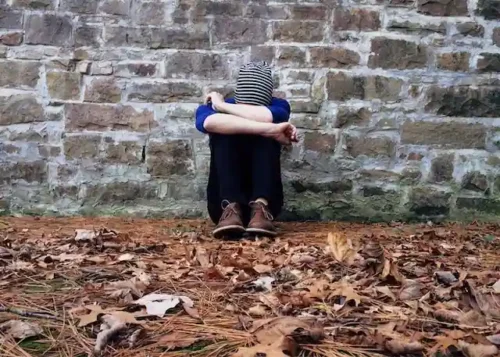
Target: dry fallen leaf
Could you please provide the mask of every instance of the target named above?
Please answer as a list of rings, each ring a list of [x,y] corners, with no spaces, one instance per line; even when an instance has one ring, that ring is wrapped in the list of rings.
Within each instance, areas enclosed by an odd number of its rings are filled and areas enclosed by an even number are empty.
[[[116,259],[121,262],[122,262],[134,260],[135,256],[133,254],[129,253],[126,253],[121,255]]]
[[[316,343],[323,339],[324,335],[322,327],[316,325],[316,318],[301,318],[284,316],[270,319],[258,320],[254,322],[251,332],[256,338],[259,343],[270,345],[272,344],[284,336],[293,336],[309,343]]]
[[[270,291],[272,290],[272,284],[275,280],[274,278],[265,276],[256,280],[253,284],[258,288]]]
[[[393,353],[397,355],[416,354],[420,353],[424,350],[424,346],[418,341],[408,342],[403,340],[399,340],[394,339],[386,342],[384,346],[388,350]]]
[[[291,338],[287,337],[282,337],[270,345],[262,344],[258,344],[252,347],[242,347],[231,357],[254,357],[258,356],[273,357],[296,357],[298,354],[298,346],[296,342]]]
[[[413,300],[417,300],[421,298],[423,294],[421,290],[423,286],[424,285],[418,282],[419,281],[411,280],[406,280],[403,285],[403,287],[399,294],[399,299],[403,301]]]
[[[183,305],[188,308],[192,308],[194,305],[193,301],[189,298],[185,296],[181,296],[166,294],[157,294],[153,293],[148,295],[147,295],[134,302],[136,304],[145,306],[148,314],[160,317],[160,318],[164,317],[165,313],[169,310],[175,307],[182,301]]]
[[[42,328],[35,322],[27,322],[19,320],[10,320],[0,324],[0,333],[11,336],[16,339],[22,340],[31,337],[37,336],[42,334],[43,332]]]
[[[493,345],[471,344],[463,341],[459,341],[458,345],[461,349],[464,354],[468,357],[486,357],[493,356],[497,355],[498,351],[497,347]]]
[[[200,246],[197,246],[195,250],[195,255],[196,259],[202,268],[207,268],[211,265],[209,259],[206,249]]]
[[[357,252],[356,252],[350,239],[347,238],[344,234],[338,233],[328,233],[328,242],[331,253],[336,260],[341,263],[345,263],[347,265],[352,265]]]
[[[269,273],[273,270],[271,266],[260,264],[258,264],[253,267],[253,268],[257,273],[262,274]]]
[[[494,291],[494,292],[500,294],[500,279],[492,286]]]
[[[84,229],[76,229],[75,232],[75,238],[74,236],[75,241],[93,241],[97,239],[98,233],[92,230]]]
[[[496,335],[487,336],[488,341],[495,345],[500,346],[500,334],[494,334]]]
[[[263,305],[259,304],[249,308],[248,312],[251,316],[262,317],[266,315],[267,313],[266,307]]]
[[[396,297],[392,292],[388,286],[378,286],[374,288],[376,289],[375,290],[390,298],[394,301],[396,301]]]

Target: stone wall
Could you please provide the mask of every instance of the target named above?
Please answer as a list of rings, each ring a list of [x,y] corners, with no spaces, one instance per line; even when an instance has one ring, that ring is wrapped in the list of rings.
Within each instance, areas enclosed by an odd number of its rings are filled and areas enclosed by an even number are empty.
[[[274,65],[277,82],[276,94],[290,99],[294,114],[292,120],[300,129],[301,144],[284,151],[283,162],[288,204],[282,218],[387,220],[437,217],[495,219],[500,213],[500,4],[499,0],[322,0],[229,1],[185,0],[0,0],[0,212],[32,214],[133,214],[199,216],[205,213],[203,202],[209,155],[206,138],[194,130],[193,114],[204,93],[213,89],[229,94],[239,65],[251,59],[267,60]]]

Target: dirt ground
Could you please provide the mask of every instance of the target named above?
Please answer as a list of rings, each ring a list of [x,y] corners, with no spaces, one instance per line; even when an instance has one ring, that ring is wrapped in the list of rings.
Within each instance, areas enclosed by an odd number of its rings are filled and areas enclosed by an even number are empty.
[[[0,223],[0,356],[201,356],[275,357],[290,356],[375,356],[410,355],[497,356],[500,343],[500,226],[479,224],[413,225],[392,224],[366,225],[339,223],[280,223],[281,236],[276,239],[250,238],[238,241],[220,241],[210,237],[211,225],[204,221],[101,218],[2,218]]]

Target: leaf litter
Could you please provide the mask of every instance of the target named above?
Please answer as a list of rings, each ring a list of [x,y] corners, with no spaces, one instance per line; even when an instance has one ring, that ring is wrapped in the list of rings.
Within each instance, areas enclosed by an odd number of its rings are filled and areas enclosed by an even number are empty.
[[[496,356],[500,343],[500,311],[499,226],[490,224],[444,225],[382,225],[292,223],[283,225],[284,235],[274,240],[262,239],[222,242],[210,237],[210,226],[200,221],[159,221],[131,219],[62,219],[6,218],[0,229],[0,355],[87,356],[234,356],[238,357],[329,356],[419,356]],[[24,350],[24,339],[32,346],[44,346],[40,353]]]

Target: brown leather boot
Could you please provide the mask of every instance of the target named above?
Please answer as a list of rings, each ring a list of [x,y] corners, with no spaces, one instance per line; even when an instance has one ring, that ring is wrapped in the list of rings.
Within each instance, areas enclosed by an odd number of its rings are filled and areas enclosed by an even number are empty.
[[[249,233],[273,237],[277,235],[276,228],[272,222],[274,219],[268,208],[264,203],[260,202],[250,202],[251,212],[251,219],[246,231]]]
[[[240,207],[238,203],[230,203],[226,201],[222,203],[224,210],[218,224],[214,230],[213,233],[215,237],[221,237],[227,235],[241,234],[245,232],[241,216],[242,216]]]

